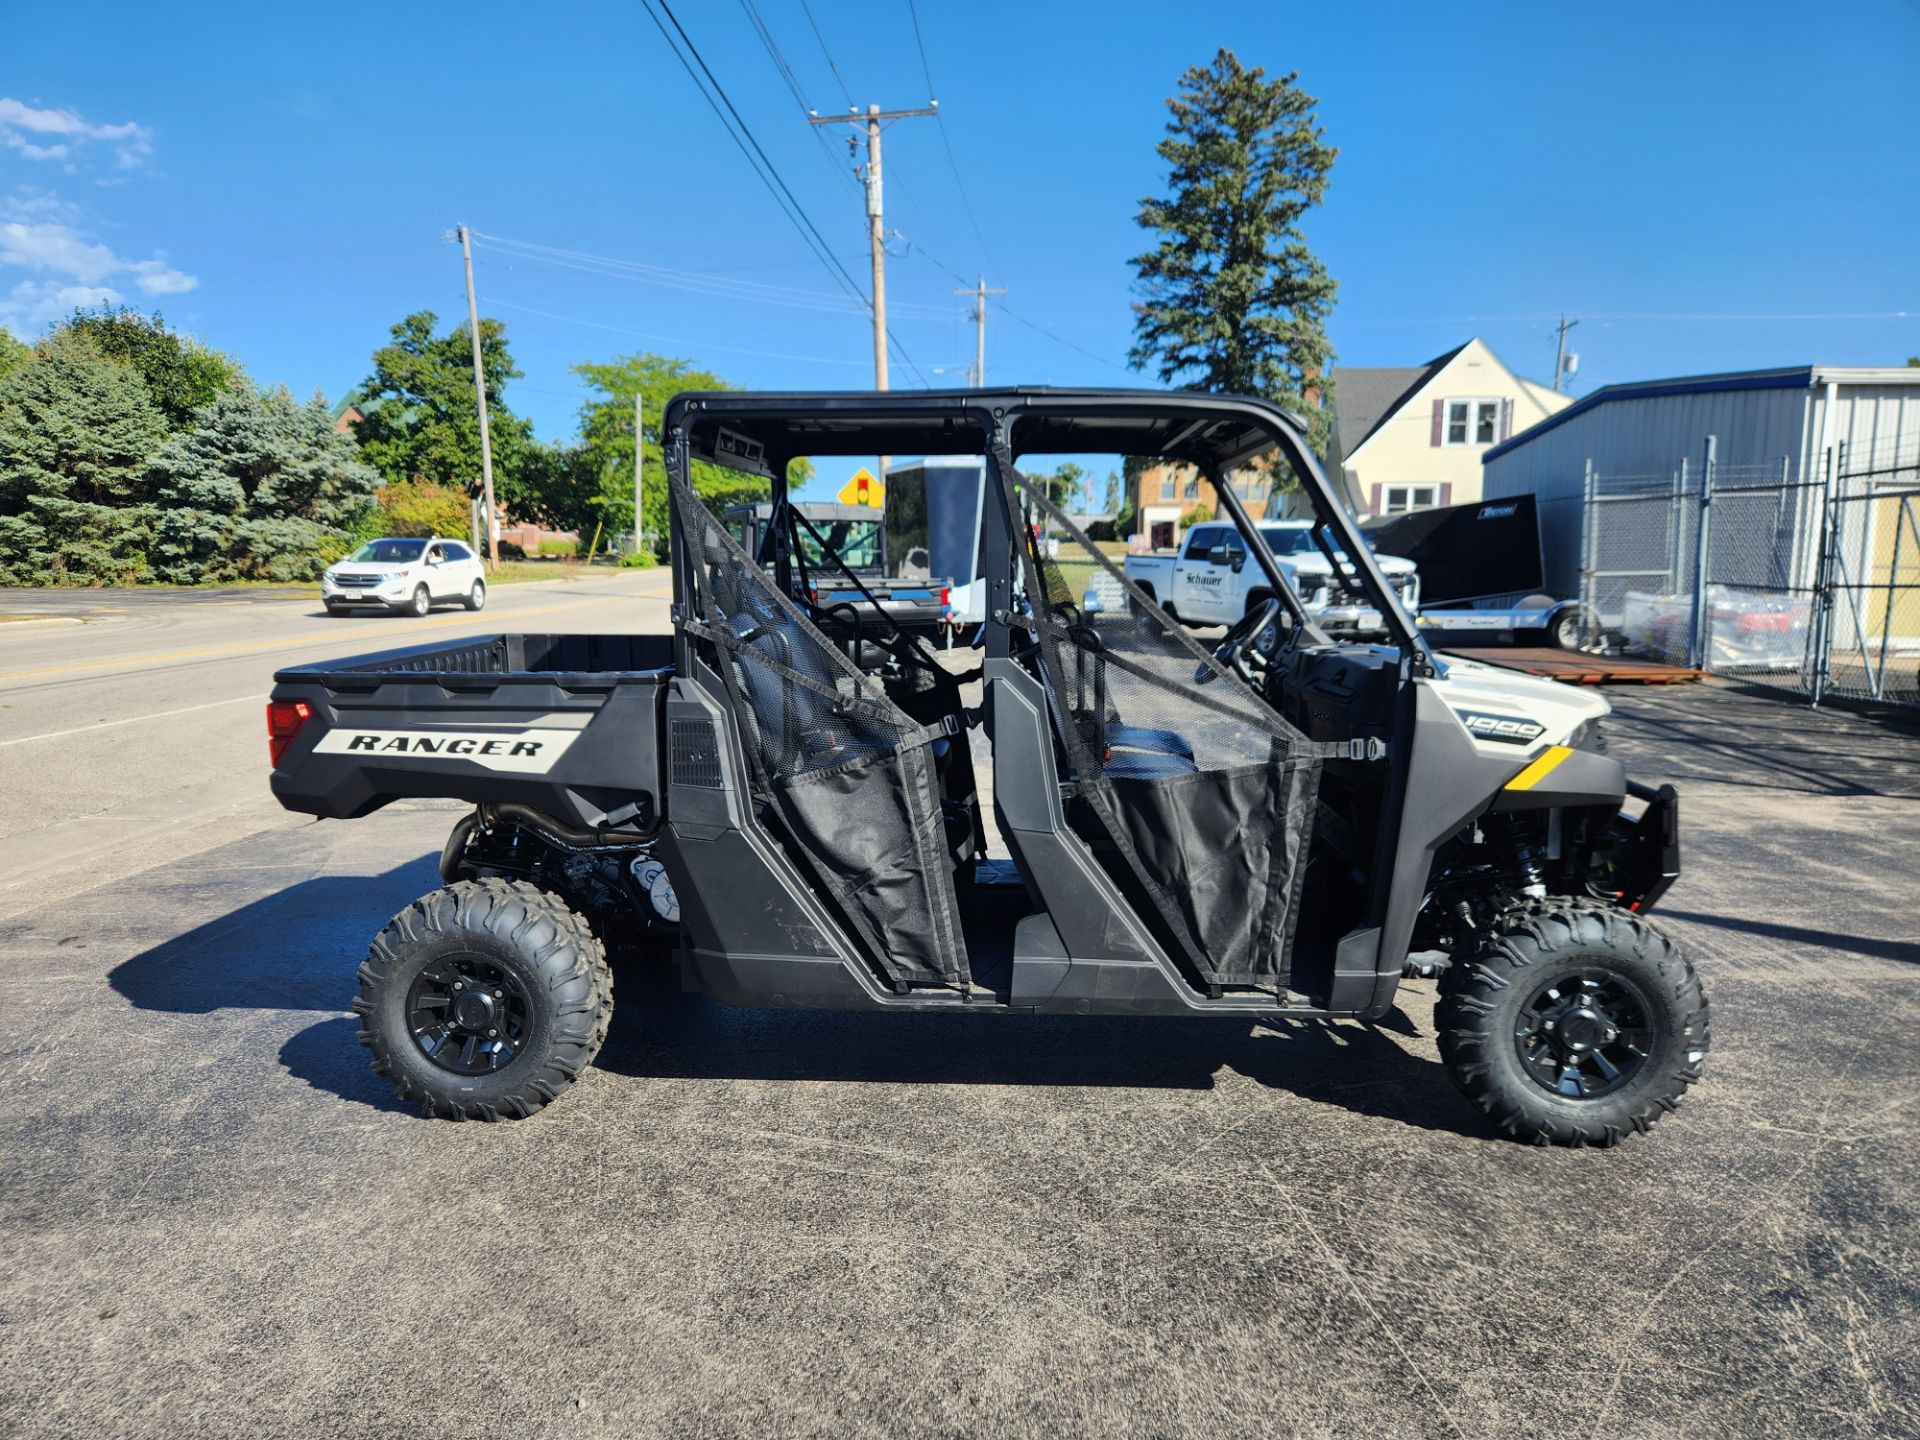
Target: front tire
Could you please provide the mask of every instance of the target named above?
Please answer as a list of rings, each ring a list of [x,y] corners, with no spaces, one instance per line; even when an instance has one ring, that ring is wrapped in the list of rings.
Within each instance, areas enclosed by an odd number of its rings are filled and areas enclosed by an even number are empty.
[[[461,881],[426,895],[395,917],[374,941],[359,971],[360,1041],[372,1050],[374,1071],[392,1080],[397,1097],[418,1102],[428,1117],[492,1120],[529,1117],[561,1094],[592,1063],[605,1038],[612,1007],[612,983],[603,948],[584,918],[551,894],[523,882],[492,878]]]
[[[418,585],[409,600],[402,608],[402,612],[415,618],[422,618],[429,614],[431,607],[431,595],[426,585]]]
[[[1634,1131],[1643,1133],[1700,1078],[1709,1043],[1709,1007],[1692,965],[1675,944],[1644,918],[1599,901],[1555,899],[1529,903],[1503,917],[1479,952],[1444,972],[1436,1020],[1440,1053],[1457,1088],[1507,1134],[1530,1143],[1612,1146]]]
[[[465,607],[469,612],[478,612],[484,608],[486,601],[486,587],[483,581],[476,580],[473,584],[464,601]]]

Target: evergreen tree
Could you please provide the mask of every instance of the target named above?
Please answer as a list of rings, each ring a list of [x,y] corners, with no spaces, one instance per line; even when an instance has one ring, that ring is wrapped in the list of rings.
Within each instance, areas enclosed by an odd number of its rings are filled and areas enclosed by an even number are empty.
[[[56,337],[32,360],[0,378],[0,582],[17,584],[126,583],[145,576],[143,464],[164,436],[164,422],[137,373],[101,355],[92,343],[72,337]]]
[[[125,503],[139,497],[144,463],[164,437],[164,422],[137,373],[107,358],[85,340],[58,337],[44,346],[37,359],[0,379],[0,514],[19,514],[34,496],[55,496],[83,503]]]
[[[357,458],[351,438],[334,432],[326,403],[318,397],[302,407],[283,387],[263,397],[243,382],[229,386],[201,411],[192,430],[166,443],[149,466],[147,488],[158,508],[151,560],[158,578],[184,583],[202,580],[254,578],[288,580],[311,578],[342,550],[348,527],[369,507],[380,476]]]
[[[483,473],[469,331],[464,325],[443,336],[435,336],[436,314],[421,310],[392,327],[392,342],[373,352],[374,373],[358,387],[364,419],[355,427],[362,459],[393,484],[417,480],[477,491]],[[520,498],[521,459],[533,441],[531,424],[507,409],[502,398],[506,384],[522,374],[513,364],[501,321],[483,317],[480,324],[496,501],[512,508]]]
[[[1271,79],[1223,47],[1209,66],[1188,68],[1168,105],[1170,118],[1157,152],[1169,167],[1167,197],[1142,199],[1137,223],[1159,237],[1155,248],[1133,259],[1142,304],[1136,306],[1135,341],[1128,357],[1135,368],[1153,367],[1162,382],[1214,391],[1256,394],[1308,413],[1316,448],[1324,454],[1328,412],[1308,406],[1303,395],[1311,382],[1325,397],[1332,352],[1324,330],[1337,285],[1307,247],[1299,224],[1307,211],[1322,199],[1337,150],[1326,145],[1315,112],[1316,100],[1297,87],[1298,72]]]

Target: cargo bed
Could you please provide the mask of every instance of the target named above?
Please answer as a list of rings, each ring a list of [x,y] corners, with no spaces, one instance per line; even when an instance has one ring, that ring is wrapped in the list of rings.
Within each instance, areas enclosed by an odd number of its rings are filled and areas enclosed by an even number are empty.
[[[529,804],[580,830],[645,827],[658,816],[661,791],[661,720],[666,688],[673,675],[670,635],[526,635],[487,636],[290,667],[276,673],[269,720],[289,731],[271,777],[272,792],[290,809],[332,818],[358,817],[399,798],[444,798]]]

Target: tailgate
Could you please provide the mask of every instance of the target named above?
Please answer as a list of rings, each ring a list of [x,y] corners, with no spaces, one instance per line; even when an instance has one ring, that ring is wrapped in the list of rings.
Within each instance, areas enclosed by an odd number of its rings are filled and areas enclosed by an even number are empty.
[[[628,663],[665,658],[668,637],[497,636],[283,670],[277,674],[272,703],[306,709],[273,770],[270,788],[287,809],[332,818],[357,818],[403,797],[531,805],[578,829],[645,826],[658,814],[661,794],[661,713],[672,669],[521,669],[534,660]]]

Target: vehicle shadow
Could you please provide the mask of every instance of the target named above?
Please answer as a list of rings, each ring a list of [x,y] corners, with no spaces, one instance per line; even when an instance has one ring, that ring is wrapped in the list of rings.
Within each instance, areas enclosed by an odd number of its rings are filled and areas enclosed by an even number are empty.
[[[307,879],[220,916],[124,961],[108,973],[109,986],[138,1009],[202,1015],[220,1009],[302,1009],[339,1013],[351,1006],[357,967],[374,935],[402,908],[440,884],[436,855],[426,855],[380,874],[321,876]]]
[[[1452,1090],[1439,1063],[1407,1050],[1399,1037],[1418,1033],[1399,1011],[1378,1026],[1201,1018],[944,1016],[735,1009],[678,989],[677,969],[660,958],[616,965],[616,1008],[599,1067],[627,1077],[699,1080],[820,1080],[859,1084],[939,1084],[1208,1090],[1225,1069],[1306,1099],[1427,1129],[1495,1139],[1495,1131]],[[367,944],[395,913],[439,883],[435,855],[428,854],[377,876],[317,876],[250,903],[124,961],[107,976],[112,989],[141,1010],[200,1015],[230,1008],[316,1011],[327,1016],[289,1038],[279,1056],[289,1075],[314,1088],[381,1111],[416,1112],[394,1101],[387,1081],[372,1074],[350,1009]]]
[[[1409,1051],[1398,1037],[1420,1034],[1407,1015],[1397,1010],[1378,1024],[1168,1017],[980,1016],[736,1009],[679,990],[671,966],[629,965],[616,972],[616,1008],[598,1066],[634,1078],[827,1081],[854,1084],[935,1084],[1209,1090],[1226,1070],[1305,1099],[1426,1129],[1497,1140],[1497,1131],[1457,1095],[1439,1062]]]

